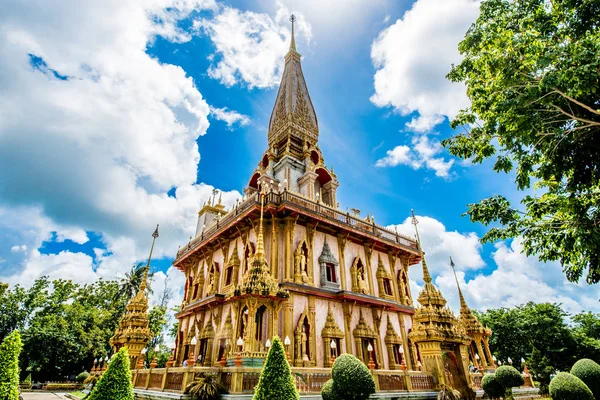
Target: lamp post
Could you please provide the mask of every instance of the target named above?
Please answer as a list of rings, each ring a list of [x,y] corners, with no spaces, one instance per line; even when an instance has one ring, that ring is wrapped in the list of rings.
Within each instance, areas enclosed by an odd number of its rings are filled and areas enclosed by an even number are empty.
[[[332,366],[335,361],[336,357],[336,353],[337,345],[335,341],[335,340],[332,339],[330,344],[331,352],[331,365],[332,363]]]
[[[475,357],[477,364],[477,366],[481,373],[483,371],[482,367],[480,363],[480,357],[478,353],[475,353]]]
[[[174,363],[175,354],[176,346],[175,342],[171,342],[168,346],[171,352],[170,358],[169,359],[166,363],[166,367],[169,368],[173,367]]]
[[[195,336],[191,339],[190,344],[190,348],[188,356],[188,361],[187,363],[189,367],[194,367],[195,363],[195,349],[197,344],[197,340]]]
[[[286,354],[288,362],[290,362],[289,347],[291,343],[289,336],[286,336],[284,340],[284,344],[286,348]]]
[[[156,362],[158,361],[157,358],[158,353],[160,350],[159,346],[157,344],[154,349],[154,357],[150,365],[150,368],[156,368],[158,363]]]
[[[417,360],[417,367],[418,371],[421,371],[422,369],[422,364],[420,360]]]
[[[228,340],[226,339],[225,343],[225,347],[223,351],[221,359],[219,361],[220,366],[223,368],[227,365],[226,356],[228,345]]]
[[[372,371],[375,367],[375,365],[372,354],[373,350],[371,343],[369,343],[367,349],[369,353],[369,357],[368,368]]]
[[[263,363],[264,365],[266,362],[266,360],[268,356],[269,348],[271,347],[271,343],[270,339],[267,339],[266,344],[265,342],[265,347],[267,354],[267,355],[264,360]]]
[[[91,372],[93,373],[97,372],[96,371],[97,366],[96,365],[98,361],[97,358],[95,358],[93,363],[93,367],[91,368]]]
[[[509,356],[507,359],[508,363],[512,366],[513,362],[511,358]]]
[[[243,339],[240,337],[239,336],[236,343],[239,348],[239,350],[237,353],[235,360],[235,366],[237,367],[241,367],[242,365],[242,359],[241,355],[243,343]]]
[[[106,371],[108,364],[109,359],[107,355],[104,360],[104,364],[102,370],[102,372]]]
[[[529,375],[529,371],[527,367],[526,362],[524,358],[521,358],[521,362],[524,368],[524,373],[527,375]]]
[[[400,345],[399,347],[399,351],[401,358],[401,363],[400,367],[402,371],[406,371],[407,370],[407,366],[405,362],[403,345]]]

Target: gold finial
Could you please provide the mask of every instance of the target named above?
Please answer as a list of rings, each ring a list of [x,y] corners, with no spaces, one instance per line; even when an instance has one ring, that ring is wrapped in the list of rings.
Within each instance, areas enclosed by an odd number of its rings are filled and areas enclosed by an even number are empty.
[[[155,242],[156,238],[160,237],[159,236],[158,229],[159,225],[157,223],[157,226],[155,230],[152,235],[153,239],[149,256],[145,270],[144,276],[140,285],[139,291],[145,291],[147,286],[147,280],[149,272],[150,264],[151,259]]]
[[[263,219],[264,197],[264,193],[260,193],[261,201],[261,208],[260,217],[259,230],[257,240],[257,249],[255,255],[255,257],[259,260],[264,261],[264,249],[263,226]]]
[[[431,283],[432,279],[429,273],[424,254],[421,244],[419,233],[417,226],[418,222],[415,215],[414,210],[411,209],[412,217],[412,223],[415,227],[417,239],[418,246],[421,254],[421,258],[423,270],[423,278],[426,283]]]
[[[450,264],[453,270],[458,289],[460,301],[461,308],[468,308],[460,287],[457,277],[455,269],[455,263],[454,265],[451,255],[450,258]]]
[[[297,19],[295,15],[293,14],[292,13],[289,19],[292,24],[291,39],[289,52],[296,52],[295,38],[294,29],[294,23]]]

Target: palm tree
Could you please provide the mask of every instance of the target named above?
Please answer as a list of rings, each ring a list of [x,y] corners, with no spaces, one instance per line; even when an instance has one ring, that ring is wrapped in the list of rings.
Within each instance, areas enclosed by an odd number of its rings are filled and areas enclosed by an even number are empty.
[[[217,375],[213,373],[203,373],[195,375],[193,382],[189,383],[185,389],[185,393],[190,395],[191,398],[195,400],[217,400],[221,398],[221,395],[224,391],[223,386],[219,383]]]
[[[146,265],[143,263],[139,263],[136,265],[132,266],[130,271],[126,273],[124,277],[120,280],[119,285],[119,290],[114,299],[124,301],[125,305],[138,291],[142,281],[145,271]],[[153,293],[152,292],[149,285],[147,288],[149,294]]]

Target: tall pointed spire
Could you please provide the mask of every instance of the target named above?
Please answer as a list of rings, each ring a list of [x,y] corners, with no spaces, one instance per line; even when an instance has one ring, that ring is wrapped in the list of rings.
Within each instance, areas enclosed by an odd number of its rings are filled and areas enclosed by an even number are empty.
[[[152,235],[153,239],[147,264],[145,268],[145,272],[142,281],[140,285],[139,291],[142,292],[146,290],[147,284],[147,280],[149,272],[150,264],[154,246],[156,238],[158,238],[159,235],[158,230],[159,225],[157,223],[157,226],[155,230]]]
[[[453,262],[452,257],[450,257],[450,264],[453,270],[457,286],[459,294],[461,309],[464,308],[468,308],[468,307],[465,300],[461,290],[460,285],[458,281],[455,269],[455,265]]]
[[[412,216],[412,223],[415,227],[417,239],[417,241],[419,248],[420,252],[423,271],[423,278],[426,283],[431,283],[432,279],[428,270],[423,250],[421,244],[419,233],[417,226],[418,222],[414,213],[414,210],[411,210]]]
[[[264,239],[263,228],[263,222],[264,200],[264,193],[261,193],[260,197],[261,199],[261,204],[260,221],[258,234],[257,239],[257,248],[255,256],[256,260],[265,261]]]
[[[297,20],[295,15],[293,14],[292,13],[289,19],[292,24],[291,33],[291,40],[290,45],[289,52],[296,52],[295,36],[294,27],[294,22]]]

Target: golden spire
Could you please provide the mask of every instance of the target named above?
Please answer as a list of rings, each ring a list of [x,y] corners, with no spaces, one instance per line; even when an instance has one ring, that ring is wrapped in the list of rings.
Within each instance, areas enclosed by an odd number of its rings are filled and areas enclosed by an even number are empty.
[[[450,257],[450,264],[453,270],[458,289],[460,301],[461,308],[469,309],[468,308],[460,287],[457,277],[455,269],[455,265],[453,262],[452,257]]]
[[[289,52],[296,52],[295,36],[294,31],[294,23],[296,20],[296,18],[294,14],[291,14],[291,15],[289,19],[292,24],[291,36],[291,40],[290,45]]]
[[[419,248],[421,257],[423,272],[423,278],[426,283],[431,283],[432,279],[428,270],[428,269],[422,248],[419,233],[417,226],[418,222],[414,213],[414,210],[411,210],[412,216],[412,223],[415,227],[417,239],[417,241]]]
[[[152,235],[153,239],[153,240],[148,260],[145,270],[144,276],[140,285],[139,291],[145,291],[147,286],[147,280],[149,272],[150,264],[151,259],[155,242],[156,238],[159,236],[158,229],[159,225],[157,223],[157,226],[155,230]]]
[[[264,245],[263,228],[263,219],[264,197],[264,193],[260,193],[261,201],[261,206],[260,219],[259,230],[257,240],[257,249],[255,255],[256,259],[261,261],[265,261]]]

